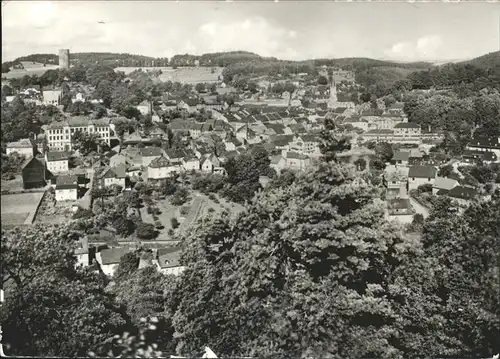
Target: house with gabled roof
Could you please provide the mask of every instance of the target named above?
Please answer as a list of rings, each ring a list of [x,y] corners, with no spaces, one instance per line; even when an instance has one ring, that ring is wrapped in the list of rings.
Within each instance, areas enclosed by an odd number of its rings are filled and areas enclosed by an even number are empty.
[[[387,200],[387,219],[390,221],[397,221],[401,223],[412,223],[413,219],[414,210],[409,199],[407,198],[395,198]]]
[[[408,179],[408,187],[410,191],[416,189],[420,186],[425,184],[429,184],[433,185],[437,174],[437,168],[433,166],[419,165],[414,165],[409,168]]]
[[[96,261],[99,263],[101,271],[107,276],[113,276],[119,264],[122,257],[126,254],[130,252],[130,249],[125,247],[119,247],[115,248],[104,249],[96,253]]]
[[[221,166],[221,162],[215,154],[210,154],[200,159],[200,165],[201,171],[209,173],[214,173]]]
[[[296,152],[289,151],[285,153],[286,167],[287,168],[291,170],[304,171],[311,165],[311,160],[308,156]]]
[[[293,139],[293,141],[289,143],[289,147],[290,151],[302,154],[309,156],[314,157],[320,156],[321,154],[320,147],[319,149],[320,142],[317,136],[313,134],[302,134],[300,135],[296,135]]]
[[[228,151],[235,151],[238,147],[242,146],[242,142],[241,142],[236,138],[235,140],[234,138],[229,140],[224,140],[223,142],[225,146],[225,150]]]
[[[407,188],[409,168],[408,167],[392,165],[387,165],[384,171],[383,178],[383,183],[386,189],[386,199],[398,198],[407,197]]]
[[[200,160],[193,154],[187,154],[182,160],[182,164],[184,168],[185,171],[199,171],[200,169]]]
[[[151,136],[153,138],[163,139],[167,137],[167,135],[165,131],[161,128],[156,126],[151,130],[149,132],[149,136]]]
[[[439,191],[442,194],[446,192],[446,193],[455,187],[459,186],[459,182],[457,180],[449,178],[437,176],[432,188],[432,192],[436,195]]]
[[[299,124],[289,124],[288,127],[292,132],[292,133],[297,135],[302,134],[308,133],[305,127],[303,125]]]
[[[199,138],[202,134],[203,132],[204,124],[202,123],[193,123],[189,129],[189,133],[191,138],[195,139]]]
[[[122,187],[123,190],[126,186],[126,169],[127,169],[126,165],[121,164],[116,166],[104,168],[104,169],[97,177],[99,185],[104,187],[108,187],[113,185],[117,185]]]
[[[466,149],[470,150],[488,152],[493,152],[500,159],[500,137],[496,137],[492,136],[489,137],[485,136],[474,136],[471,140],[467,145]]]
[[[142,166],[146,167],[156,158],[160,156],[164,153],[162,149],[158,147],[145,147],[139,149],[139,153],[142,158]]]
[[[261,139],[267,137],[262,134],[260,134],[256,131],[260,131],[260,127],[255,127],[253,128],[250,126],[243,125],[236,130],[235,133],[236,138],[242,142],[252,144],[259,143],[263,140]]]
[[[282,124],[278,123],[263,123],[266,128],[266,130],[264,134],[269,136],[278,135],[283,135],[287,134],[289,135],[294,133],[289,129],[291,128],[286,127]]]
[[[45,165],[42,161],[35,157],[30,158],[25,160],[25,162],[22,166],[21,169],[23,184],[23,188],[26,189],[44,187],[46,183],[46,170]]]
[[[53,174],[67,172],[69,171],[69,153],[65,152],[56,152],[50,151],[45,153],[45,162],[48,170]]]
[[[278,174],[280,174],[282,170],[287,168],[286,165],[286,160],[281,154],[279,155],[270,156],[270,162],[271,160],[270,167],[273,168],[276,172]]]
[[[180,149],[172,148],[171,149],[167,149],[163,152],[165,152],[165,157],[170,161],[177,162],[182,161],[182,160],[186,155],[185,151]]]
[[[463,205],[466,205],[473,201],[477,198],[478,194],[477,190],[475,188],[467,186],[455,186],[450,190],[446,193],[442,193],[440,194],[445,194],[455,200],[459,203]],[[438,191],[438,196],[440,193],[440,191]]]
[[[497,162],[498,158],[494,151],[487,151],[473,150],[467,149],[463,151],[462,156],[462,161],[465,163],[470,164],[474,164],[478,162],[476,161],[481,161],[488,164],[489,163]]]
[[[394,134],[397,136],[420,136],[421,134],[421,130],[420,125],[414,123],[406,122],[402,122],[397,124],[394,126]]]
[[[78,177],[73,175],[67,176],[69,175],[61,175],[56,178],[55,197],[57,201],[70,201],[68,200],[76,201],[78,198]]]
[[[200,104],[200,102],[198,99],[186,98],[184,99],[183,99],[177,104],[177,108],[180,110],[184,110],[190,113],[193,113],[197,111]]]
[[[209,146],[205,143],[196,143],[194,147],[194,152],[196,156],[197,157],[201,160],[202,158],[213,153],[213,148]]]
[[[166,275],[179,275],[185,270],[185,266],[181,265],[180,261],[181,253],[181,249],[178,247],[165,247],[163,248],[158,248],[156,251],[156,255],[153,261],[159,272]]]
[[[142,115],[146,115],[151,114],[152,111],[151,106],[152,106],[151,103],[146,100],[145,100],[140,103],[140,104],[136,106],[137,110],[139,110]]]
[[[154,159],[149,165],[147,169],[148,179],[163,179],[171,176],[175,173],[181,173],[184,169],[180,161],[170,161],[162,155]]]
[[[36,153],[36,145],[34,140],[30,138],[24,138],[26,139],[21,139],[15,142],[11,142],[7,143],[6,148],[6,154],[8,155],[15,152],[26,157],[27,158],[34,157]]]
[[[126,165],[127,163],[127,157],[122,153],[117,153],[110,158],[110,166],[112,167],[120,165]]]
[[[401,165],[405,166],[408,165],[410,157],[410,152],[408,151],[403,151],[399,150],[394,152],[393,156],[390,162],[395,165]]]

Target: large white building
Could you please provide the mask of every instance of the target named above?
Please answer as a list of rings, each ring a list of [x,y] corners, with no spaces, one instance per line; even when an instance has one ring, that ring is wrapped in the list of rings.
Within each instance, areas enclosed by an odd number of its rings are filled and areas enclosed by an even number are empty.
[[[47,132],[46,136],[49,149],[55,151],[68,151],[72,150],[72,136],[78,131],[92,133],[97,133],[104,142],[108,145],[110,145],[111,132],[109,119],[105,118],[93,120],[85,116],[77,116],[64,121],[50,124],[47,128]]]

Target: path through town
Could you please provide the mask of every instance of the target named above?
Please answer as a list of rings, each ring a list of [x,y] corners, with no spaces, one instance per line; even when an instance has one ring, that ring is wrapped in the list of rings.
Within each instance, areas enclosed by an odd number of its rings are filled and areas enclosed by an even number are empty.
[[[429,215],[429,209],[421,204],[413,198],[410,196],[409,195],[410,202],[413,207],[417,213],[421,214],[424,218],[425,220]]]

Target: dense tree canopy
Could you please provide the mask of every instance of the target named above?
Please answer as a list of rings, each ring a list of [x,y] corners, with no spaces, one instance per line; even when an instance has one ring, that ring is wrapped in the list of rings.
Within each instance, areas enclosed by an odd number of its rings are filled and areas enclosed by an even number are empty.
[[[101,342],[111,335],[122,330],[127,322],[127,317],[122,310],[105,291],[106,279],[90,269],[75,269],[75,261],[73,251],[78,234],[73,232],[66,227],[44,225],[2,232],[2,257],[3,279],[6,298],[1,311],[1,323],[5,329],[3,342],[9,345],[6,353],[41,356],[68,356],[85,355],[89,348]]]
[[[179,342],[179,351],[192,352],[204,342],[210,342],[212,348],[227,355],[245,355],[281,357],[312,355],[316,357],[330,354],[344,356],[380,355],[391,351],[386,341],[392,337],[389,327],[395,316],[390,309],[390,301],[380,295],[386,290],[391,271],[404,258],[405,246],[398,230],[383,221],[383,211],[372,201],[374,189],[358,176],[353,169],[324,163],[319,169],[300,176],[289,186],[271,190],[247,207],[246,211],[233,221],[226,217],[210,220],[193,232],[188,239],[185,259],[189,267],[181,279],[177,310],[173,322]]]

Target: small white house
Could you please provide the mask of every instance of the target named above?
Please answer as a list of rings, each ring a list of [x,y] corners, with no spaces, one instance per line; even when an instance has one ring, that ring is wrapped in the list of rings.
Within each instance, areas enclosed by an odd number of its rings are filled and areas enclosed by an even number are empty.
[[[145,100],[142,102],[137,106],[136,107],[140,112],[143,115],[147,115],[151,113],[151,106],[149,102]]]
[[[408,190],[410,191],[416,189],[420,186],[425,184],[429,184],[433,185],[435,181],[437,170],[434,166],[426,166],[416,165],[410,167],[408,175]]]
[[[78,180],[77,176],[62,176],[57,177],[56,181],[55,194],[56,201],[76,201],[78,198]]]
[[[171,176],[175,173],[180,173],[183,169],[183,168],[180,162],[169,161],[168,159],[163,156],[159,156],[152,161],[149,165],[147,169],[149,179],[163,179]]]
[[[193,156],[189,157],[185,157],[182,161],[183,166],[186,171],[190,171],[194,170],[195,171],[199,171],[200,169],[200,161],[197,157]]]
[[[459,184],[458,180],[442,177],[436,177],[436,178],[433,185],[432,191],[435,196],[440,190],[449,191],[458,186]]]
[[[214,154],[210,154],[200,161],[201,169],[201,171],[211,173],[213,173],[215,169],[216,168],[220,167],[220,162],[218,158]]]
[[[123,165],[119,165],[114,167],[110,167],[101,172],[101,173],[98,177],[99,184],[104,187],[108,187],[114,185],[118,185],[125,189],[126,183],[126,167]]]
[[[36,146],[33,140],[32,140],[28,138],[26,139],[22,139],[18,141],[14,142],[11,142],[7,144],[6,153],[8,155],[15,152],[19,153],[21,155],[25,156],[27,159],[34,156],[36,152]]]
[[[142,158],[142,166],[146,167],[149,166],[152,161],[160,156],[161,156],[165,155],[162,149],[158,147],[144,147],[146,148],[141,148],[139,149],[139,153]]]
[[[69,172],[69,154],[65,152],[52,152],[50,151],[45,153],[45,159],[47,167],[47,170],[54,174],[58,173]]]
[[[89,266],[90,262],[89,257],[89,251],[88,240],[85,236],[80,242],[80,247],[76,248],[74,253],[77,261],[76,266],[81,266],[85,267]]]
[[[108,276],[113,276],[120,262],[122,256],[129,252],[129,248],[120,247],[116,248],[105,249],[97,253],[96,254],[96,261],[98,262],[103,273]]]
[[[50,105],[59,106],[62,95],[62,91],[60,90],[44,90],[43,93],[43,104],[46,105]]]
[[[165,248],[158,248],[157,253],[156,259],[152,262],[162,274],[177,275],[181,274],[185,270],[185,266],[180,265],[180,256],[181,252],[179,248],[175,247],[169,247]]]
[[[286,159],[281,155],[275,155],[277,156],[273,156],[269,159],[271,160],[270,167],[274,169],[278,174],[280,174],[282,170],[286,168]]]
[[[81,102],[85,102],[86,100],[83,95],[83,94],[79,92],[79,93],[76,94],[74,98],[71,99],[72,103]]]

